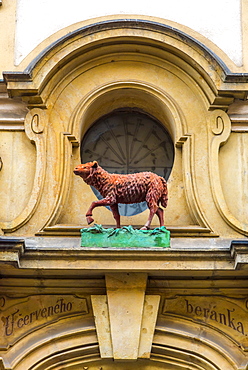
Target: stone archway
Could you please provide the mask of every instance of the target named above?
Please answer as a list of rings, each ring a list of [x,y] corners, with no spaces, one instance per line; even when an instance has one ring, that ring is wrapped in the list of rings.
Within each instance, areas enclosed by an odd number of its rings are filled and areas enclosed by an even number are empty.
[[[143,370],[180,370],[184,369],[193,370],[236,370],[241,369],[242,357],[240,350],[227,341],[225,337],[217,334],[216,338],[221,341],[221,343],[209,341],[199,337],[195,337],[192,332],[173,330],[170,333],[167,328],[161,326],[156,328],[150,359],[139,359],[135,361],[115,361],[112,359],[101,359],[95,331],[92,327],[88,327],[80,328],[80,320],[78,320],[78,329],[72,327],[68,321],[61,324],[50,328],[46,327],[36,332],[31,333],[17,343],[8,350],[3,362],[1,364],[3,370],[21,370],[25,369],[34,370],[79,370],[83,369],[92,370],[132,370],[136,369]],[[64,325],[68,326],[67,334],[65,330],[61,330]]]

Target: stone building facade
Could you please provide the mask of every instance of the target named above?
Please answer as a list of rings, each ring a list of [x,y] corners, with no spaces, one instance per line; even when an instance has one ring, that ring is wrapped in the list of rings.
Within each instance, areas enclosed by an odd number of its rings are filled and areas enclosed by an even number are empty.
[[[81,1],[58,1],[2,0],[0,7],[0,24],[3,31],[0,41],[0,266],[1,277],[0,304],[0,370],[116,369],[175,370],[248,370],[248,240],[248,5],[246,0],[204,1],[200,10],[196,0],[185,1],[125,4],[91,2],[84,8]],[[122,248],[84,247],[80,240],[80,229],[87,227],[85,214],[89,205],[99,195],[72,172],[78,163],[95,159],[106,168],[116,172],[154,171],[168,179],[169,202],[165,212],[165,224],[171,235],[171,248],[138,247],[126,246]],[[122,224],[140,227],[146,222],[148,211],[143,205],[122,208]],[[94,210],[95,223],[111,228],[114,223],[110,209],[101,207]],[[153,227],[159,226],[154,218]]]

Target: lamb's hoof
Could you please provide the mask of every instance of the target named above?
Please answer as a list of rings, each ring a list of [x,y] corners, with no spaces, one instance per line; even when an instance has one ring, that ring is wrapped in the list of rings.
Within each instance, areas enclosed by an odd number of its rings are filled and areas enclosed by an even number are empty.
[[[140,228],[140,230],[150,230],[150,227],[146,226],[142,226],[144,227]]]
[[[94,219],[90,216],[87,216],[86,218],[88,225],[92,223],[93,221],[94,223]]]

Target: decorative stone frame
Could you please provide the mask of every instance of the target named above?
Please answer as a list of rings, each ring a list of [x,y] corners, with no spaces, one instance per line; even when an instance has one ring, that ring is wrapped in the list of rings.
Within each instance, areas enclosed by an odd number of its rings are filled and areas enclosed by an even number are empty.
[[[197,236],[216,235],[222,233],[213,229],[219,211],[222,218],[220,230],[226,229],[226,223],[232,228],[243,234],[247,234],[247,225],[237,225],[228,212],[222,212],[225,206],[219,207],[219,199],[223,199],[221,187],[216,184],[216,166],[215,162],[217,147],[212,148],[204,165],[209,166],[211,181],[210,188],[206,182],[200,187],[199,169],[195,135],[201,128],[196,125],[196,117],[200,117],[200,125],[208,132],[208,122],[212,122],[210,110],[221,108],[223,113],[236,96],[244,96],[247,83],[247,76],[231,73],[220,60],[201,44],[194,39],[173,28],[149,21],[129,20],[113,20],[83,27],[62,38],[41,53],[23,72],[9,73],[4,74],[10,97],[20,98],[28,105],[29,112],[25,120],[25,131],[30,140],[35,144],[37,157],[36,171],[32,193],[26,207],[20,215],[10,222],[1,222],[1,228],[6,234],[14,232],[24,226],[29,227],[28,221],[33,217],[33,224],[39,225],[39,231],[30,225],[29,231],[41,235],[78,235],[80,226],[69,222],[63,222],[63,213],[68,211],[69,190],[75,181],[72,174],[73,157],[80,161],[77,149],[83,135],[92,122],[115,109],[127,106],[144,109],[163,123],[170,133],[175,143],[176,150],[174,167],[171,175],[179,189],[180,181],[184,191],[184,207],[186,223],[182,225],[172,224],[169,228],[174,236],[193,235]],[[185,88],[181,96],[186,96],[188,90],[192,92],[192,103],[196,112],[195,116],[174,96],[179,96],[168,83],[173,80],[175,75],[178,85],[174,89],[180,89],[182,80]],[[93,76],[90,71],[99,69],[99,81],[81,80],[85,85],[78,85],[80,76]],[[210,226],[207,209],[209,202],[215,218]],[[157,80],[153,80],[149,74],[145,77],[144,66],[155,73]],[[179,206],[170,213],[177,213],[175,217],[180,217],[182,210]],[[172,203],[178,200],[171,189]],[[46,206],[49,189],[53,189]],[[216,208],[207,200],[213,198]],[[229,125],[229,119],[226,115],[225,125]],[[159,71],[163,71],[164,79],[158,80],[162,75]],[[234,81],[235,89],[229,88]],[[211,141],[211,137],[205,140]]]
[[[247,370],[247,311],[248,307],[247,290],[247,264],[248,260],[247,241],[233,241],[230,248],[182,248],[182,246],[158,250],[150,248],[142,251],[131,249],[121,250],[104,248],[95,250],[72,246],[69,240],[65,239],[56,245],[57,238],[37,238],[38,245],[26,245],[26,241],[15,238],[2,238],[0,253],[3,274],[0,301],[1,325],[0,370],[13,370],[29,369],[40,370],[67,368],[80,369],[86,367],[96,370],[103,366],[106,370],[117,369],[142,369],[147,367],[156,370],[166,367],[211,370]],[[212,316],[203,314],[204,306],[208,312],[216,313]]]

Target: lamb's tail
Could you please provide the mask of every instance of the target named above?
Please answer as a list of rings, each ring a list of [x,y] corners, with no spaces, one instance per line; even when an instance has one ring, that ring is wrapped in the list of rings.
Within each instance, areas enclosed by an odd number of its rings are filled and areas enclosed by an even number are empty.
[[[162,187],[163,187],[162,194],[160,199],[161,205],[165,208],[167,207],[168,199],[168,194],[167,183],[165,179],[161,177]]]

